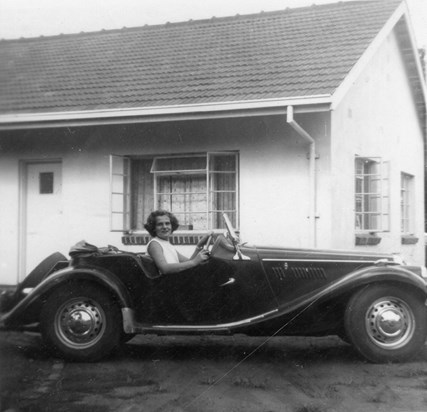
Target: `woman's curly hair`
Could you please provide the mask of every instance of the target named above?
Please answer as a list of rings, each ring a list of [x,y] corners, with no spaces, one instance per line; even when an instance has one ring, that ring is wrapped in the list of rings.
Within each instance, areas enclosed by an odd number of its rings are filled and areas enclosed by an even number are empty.
[[[179,227],[179,223],[176,217],[172,213],[162,209],[151,212],[147,219],[146,223],[144,227],[149,233],[152,237],[156,236],[155,230],[156,222],[156,217],[163,216],[168,216],[170,220],[172,228],[172,232],[176,231]]]

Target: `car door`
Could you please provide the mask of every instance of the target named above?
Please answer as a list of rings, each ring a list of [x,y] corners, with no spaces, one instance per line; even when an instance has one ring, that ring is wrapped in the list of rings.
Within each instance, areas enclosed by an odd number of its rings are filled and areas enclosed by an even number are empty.
[[[226,324],[245,321],[273,310],[277,308],[277,302],[264,274],[255,251],[249,249],[243,252],[251,259],[247,260],[233,260],[233,254],[211,257],[210,261],[193,269],[172,275],[163,276],[157,280],[155,297],[159,304],[156,313],[156,321],[167,324],[210,325]]]

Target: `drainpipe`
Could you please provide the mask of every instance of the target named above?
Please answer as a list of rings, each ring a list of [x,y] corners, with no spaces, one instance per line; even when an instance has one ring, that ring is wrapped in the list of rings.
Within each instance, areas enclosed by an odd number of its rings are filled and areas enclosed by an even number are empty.
[[[310,230],[311,243],[313,247],[317,247],[316,215],[316,176],[315,163],[316,157],[315,148],[315,141],[294,119],[294,113],[293,106],[287,106],[287,122],[298,134],[305,141],[309,144],[309,208]]]

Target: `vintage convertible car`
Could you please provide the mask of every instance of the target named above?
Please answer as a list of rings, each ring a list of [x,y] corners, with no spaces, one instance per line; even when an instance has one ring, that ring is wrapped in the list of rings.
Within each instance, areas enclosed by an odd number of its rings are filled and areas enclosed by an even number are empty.
[[[297,335],[316,336],[335,334],[352,345],[364,357],[373,362],[392,362],[409,360],[423,347],[427,332],[426,287],[427,276],[425,267],[407,266],[388,255],[335,251],[248,246],[240,242],[226,214],[227,235],[218,235],[209,248],[211,257],[208,263],[178,274],[161,276],[148,255],[123,252],[111,247],[102,249],[86,245],[72,249],[70,261],[57,252],[44,261],[22,282],[11,296],[5,296],[1,321],[3,328],[14,329],[37,327],[46,343],[57,355],[79,361],[92,361],[104,357],[119,345],[137,334],[225,334],[242,333],[251,336]]]

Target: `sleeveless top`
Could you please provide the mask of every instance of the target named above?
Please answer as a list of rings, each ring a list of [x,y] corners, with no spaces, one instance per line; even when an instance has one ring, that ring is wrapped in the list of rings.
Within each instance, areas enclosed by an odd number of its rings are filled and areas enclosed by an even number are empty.
[[[157,242],[162,247],[163,253],[164,256],[167,263],[179,263],[179,259],[178,254],[176,250],[172,244],[168,241],[161,239],[157,237],[153,237],[147,245],[147,251],[149,246],[152,242]]]

